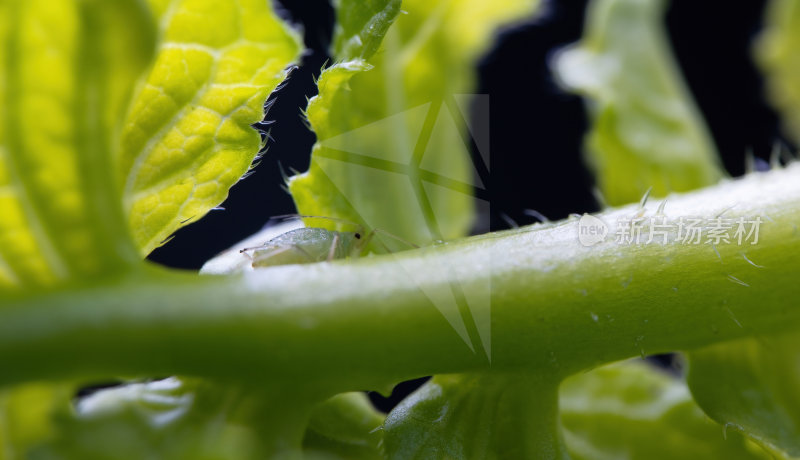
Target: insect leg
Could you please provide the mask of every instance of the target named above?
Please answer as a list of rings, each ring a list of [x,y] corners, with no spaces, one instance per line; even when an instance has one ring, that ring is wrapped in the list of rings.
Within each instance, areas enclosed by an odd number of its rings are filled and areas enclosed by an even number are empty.
[[[253,268],[271,266],[288,263],[308,263],[317,262],[317,260],[307,251],[297,244],[291,244],[281,247],[277,247],[273,249],[259,253],[256,253],[251,257],[253,261],[252,264]],[[292,259],[280,261],[275,260],[277,257],[289,251],[291,251],[302,256],[301,260]]]
[[[251,264],[254,269],[260,266],[264,266],[275,265],[267,263],[270,259],[276,256],[289,250],[291,248],[287,246],[288,247],[278,248],[274,249],[262,254],[255,254],[251,257],[252,261]]]
[[[333,260],[335,256],[335,254],[339,240],[339,234],[338,232],[334,232],[333,240],[329,249],[327,260],[329,262]]]
[[[247,253],[248,251],[252,251],[263,248],[266,244],[266,242],[264,245],[253,247],[244,248],[239,251],[241,253]]]
[[[407,245],[411,248],[417,249],[421,247],[405,239],[384,230],[375,228],[369,233],[374,234],[379,233],[379,234],[387,236]]]

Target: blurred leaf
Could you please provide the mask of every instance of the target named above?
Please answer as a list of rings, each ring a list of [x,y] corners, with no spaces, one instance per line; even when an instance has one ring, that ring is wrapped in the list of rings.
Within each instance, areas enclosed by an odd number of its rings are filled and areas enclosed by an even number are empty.
[[[339,60],[346,60],[358,58],[368,59],[376,52],[384,36],[399,12],[401,0],[336,0],[337,21],[336,21],[332,54]]]
[[[385,417],[374,409],[365,394],[360,392],[342,393],[327,400],[315,408],[310,420],[303,443],[303,447],[307,454],[325,455],[325,458],[347,460],[376,460],[383,459],[380,448],[382,436],[381,428]]]
[[[54,421],[58,416],[71,413],[70,398],[75,394],[72,385],[43,383],[29,383],[11,388],[7,388],[0,392],[0,460],[18,460],[27,459],[31,448],[54,438],[58,432],[58,428]]]
[[[301,47],[297,34],[289,30],[273,12],[269,2],[262,0],[221,1],[191,0],[150,0],[160,23],[160,37],[154,64],[143,84],[138,87],[122,133],[122,150],[118,160],[123,183],[123,200],[134,238],[142,253],[147,254],[183,225],[199,219],[225,199],[229,189],[247,171],[259,150],[260,136],[250,125],[262,119],[264,100],[287,75],[286,67],[298,59]]]
[[[536,2],[532,0],[508,0],[488,2],[480,0],[405,0],[402,5],[403,10],[386,34],[382,46],[371,58],[367,58],[396,11],[396,2],[369,2],[367,8],[358,2],[341,0],[337,10],[342,23],[334,40],[335,64],[323,72],[319,81],[319,95],[310,101],[307,112],[309,121],[319,140],[314,146],[310,172],[291,178],[290,189],[301,214],[335,217],[386,231],[418,245],[426,245],[436,240],[460,237],[469,231],[474,216],[473,199],[474,171],[467,147],[470,97],[462,94],[475,91],[475,61],[489,46],[493,32],[499,26],[532,13]],[[383,245],[393,250],[407,249],[408,245],[389,238],[382,238]],[[322,221],[314,224],[331,227],[331,223]],[[488,105],[480,107],[488,117]]]
[[[764,73],[769,98],[783,115],[783,124],[790,137],[796,142],[800,141],[800,3],[796,0],[771,0],[768,4],[765,20],[764,31],[757,43],[756,58]]]
[[[800,457],[800,361],[797,356],[800,349],[800,335],[795,334],[786,336],[742,340],[717,345],[689,354],[690,362],[688,383],[694,397],[700,406],[709,416],[726,427],[727,432],[740,431],[781,458]]]
[[[131,227],[141,251],[148,252],[184,223],[199,218],[224,199],[230,186],[246,171],[260,147],[259,134],[248,125],[262,119],[262,102],[285,76],[285,67],[299,55],[299,39],[276,18],[267,1],[249,0],[241,2],[206,2],[199,0],[151,1],[152,12],[143,1],[62,0],[0,1],[0,214],[0,292],[13,287],[50,285],[87,274],[111,273],[140,258],[129,236]],[[137,88],[132,102],[133,88],[149,65],[149,75]],[[154,64],[151,60],[158,34],[159,42]],[[119,166],[122,178],[112,173]]]
[[[174,378],[149,383],[131,384],[99,391],[81,400],[74,415],[64,416],[57,420],[59,432],[57,438],[36,448],[31,456],[41,459],[83,459],[87,460],[114,459],[139,459],[150,458],[181,459],[254,458],[256,442],[246,428],[230,423],[224,394],[212,401],[198,401],[193,386]],[[209,411],[202,408],[205,403],[215,408]]]
[[[463,375],[436,376],[393,409],[385,421],[384,447],[387,458],[393,460],[430,459],[466,459],[471,460],[492,459],[567,458],[557,423],[556,386],[553,382],[544,382],[525,376]]]
[[[711,139],[672,58],[662,23],[664,0],[594,0],[589,7],[584,39],[561,53],[555,62],[555,70],[563,85],[585,95],[593,125],[586,142],[588,158],[596,173],[599,189],[608,205],[617,205],[638,201],[651,186],[653,196],[664,196],[673,191],[686,191],[713,184],[724,175]]]
[[[586,36],[581,43],[564,51],[556,61],[556,70],[563,83],[587,96],[593,120],[593,128],[587,142],[588,153],[597,173],[599,186],[607,202],[612,205],[635,201],[651,186],[655,195],[664,195],[671,191],[684,191],[712,184],[723,175],[707,133],[669,52],[662,23],[663,2],[659,1],[624,0],[595,0],[589,12]],[[767,347],[753,339],[732,345],[720,345],[690,356],[691,365],[690,384],[699,404],[716,420],[730,427],[737,427],[762,444],[773,448],[779,446],[797,455],[800,437],[792,413],[800,413],[788,387],[780,391],[771,377],[782,378],[793,371],[794,356],[781,352],[787,347]],[[795,133],[800,132],[800,93],[795,76],[800,76],[796,50],[800,40],[794,26],[800,19],[800,12],[793,1],[774,0],[769,17],[771,26],[761,41],[759,49],[762,64],[768,73],[772,96],[785,111]],[[655,445],[655,440],[638,444],[632,440],[619,441],[619,446],[642,449]],[[643,450],[642,458],[655,458],[663,449]],[[599,458],[591,443],[587,443],[587,458]],[[596,431],[597,439],[616,440],[601,430]],[[682,450],[664,456],[670,458],[688,452]],[[708,458],[711,453],[697,453],[697,457]],[[785,377],[782,384],[797,383]],[[647,439],[644,434],[636,432],[639,439]],[[691,405],[683,394],[684,404]],[[611,457],[619,455],[612,449]]]
[[[561,387],[559,400],[561,417],[568,449],[574,459],[596,460],[625,458],[630,460],[685,459],[769,459],[757,446],[751,445],[736,433],[729,431],[726,436],[721,426],[708,419],[693,401],[684,383],[642,363],[626,362],[601,367],[565,380]]]
[[[113,157],[117,149],[119,123],[135,80],[148,63],[155,37],[149,13],[137,0],[104,1],[38,0],[8,0],[0,2],[0,216],[0,292],[11,288],[44,286],[88,274],[112,272],[137,258],[120,209],[118,187],[112,172]]]
[[[72,393],[64,393],[59,385],[26,386],[3,406],[8,419],[16,422],[7,430],[0,430],[0,440],[7,432],[13,434],[12,448],[18,446],[20,458],[53,459],[116,460],[153,458],[166,459],[240,459],[291,458],[300,451],[300,437],[292,446],[292,439],[306,429],[303,446],[309,459],[380,459],[379,440],[383,416],[373,409],[363,393],[346,393],[333,397],[317,406],[312,412],[305,409],[306,405],[285,392],[216,384],[202,380],[170,378],[146,383],[132,383],[98,391],[80,400],[75,411],[67,404]]]
[[[30,457],[38,459],[137,460],[148,458],[205,460],[220,459],[230,460],[275,458],[284,455],[290,456],[293,448],[299,449],[300,437],[296,438],[297,446],[292,446],[294,432],[301,436],[308,415],[299,404],[296,408],[280,400],[294,400],[281,393],[242,388],[235,385],[219,385],[198,380],[182,380],[170,378],[146,383],[134,383],[99,391],[81,400],[73,414],[63,414],[54,420],[58,435],[33,449]]]

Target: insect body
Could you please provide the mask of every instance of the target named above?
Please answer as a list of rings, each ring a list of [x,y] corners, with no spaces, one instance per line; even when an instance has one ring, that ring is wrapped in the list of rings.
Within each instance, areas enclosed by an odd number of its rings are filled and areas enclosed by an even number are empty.
[[[299,228],[280,235],[257,247],[243,249],[239,252],[250,254],[253,267],[264,267],[289,264],[301,264],[319,262],[361,256],[372,238],[373,232],[366,234],[362,231],[349,232],[335,231],[319,228]]]

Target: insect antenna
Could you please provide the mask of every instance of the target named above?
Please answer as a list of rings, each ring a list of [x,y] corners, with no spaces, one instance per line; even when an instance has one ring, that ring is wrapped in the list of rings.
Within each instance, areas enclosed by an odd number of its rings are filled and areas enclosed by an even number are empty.
[[[418,249],[420,248],[420,246],[405,239],[389,232],[381,229],[373,229],[371,233],[376,233],[384,235],[407,245],[411,248]]]
[[[351,225],[360,229],[364,229],[364,226],[356,222],[346,219],[334,217],[311,215],[307,215],[294,213],[292,214],[288,214],[273,216],[272,219],[288,220],[291,219],[323,219],[341,223]]]
[[[374,229],[363,237],[364,251],[368,245],[368,243],[374,240],[374,235],[378,234],[382,234],[388,236],[409,246],[418,250],[419,246],[389,232],[378,229]],[[389,254],[396,252],[387,246],[384,242],[377,238],[376,242]]]
[[[376,240],[377,243],[381,245],[386,252],[388,254],[392,254],[393,252],[386,244],[379,240]],[[365,242],[369,242],[373,239],[372,237],[374,236],[375,232],[373,231],[368,234],[364,239]],[[365,251],[366,249],[366,244],[364,249]]]

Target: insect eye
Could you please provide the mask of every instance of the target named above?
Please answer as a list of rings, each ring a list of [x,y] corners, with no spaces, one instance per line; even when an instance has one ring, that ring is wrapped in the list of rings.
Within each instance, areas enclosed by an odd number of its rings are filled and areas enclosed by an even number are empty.
[[[361,238],[361,234],[359,233],[355,233],[354,236],[356,239],[360,239]]]

